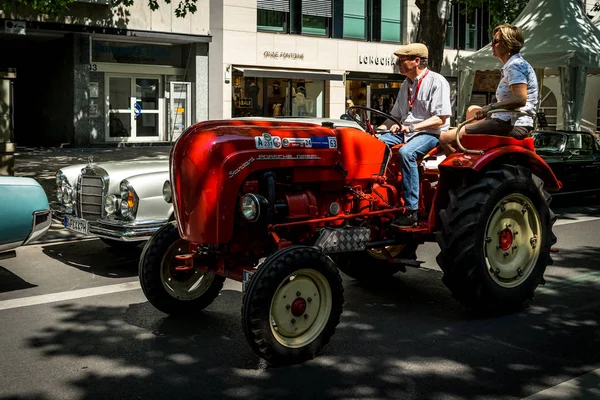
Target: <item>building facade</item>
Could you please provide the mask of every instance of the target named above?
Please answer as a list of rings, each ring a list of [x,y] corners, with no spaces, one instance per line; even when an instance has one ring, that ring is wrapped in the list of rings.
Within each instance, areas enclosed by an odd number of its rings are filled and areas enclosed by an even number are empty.
[[[419,11],[414,0],[211,0],[211,41],[209,77],[209,118],[216,119],[243,116],[290,116],[337,117],[344,113],[350,99],[354,105],[363,105],[390,111],[404,77],[398,73],[393,53],[401,44],[412,42],[416,33]],[[456,63],[459,54],[476,50],[489,41],[487,10],[478,9],[470,16],[465,16],[455,7],[446,11],[451,28],[442,70],[456,93],[457,82]]]
[[[198,12],[183,19],[174,17],[177,4],[162,4],[159,10],[152,12],[144,1],[136,1],[133,6],[112,8],[109,1],[100,0],[93,3],[77,2],[70,6],[68,15],[51,19],[22,8],[12,12],[0,11],[0,85],[3,103],[0,127],[0,142],[15,142],[20,146],[57,146],[61,145],[86,146],[96,144],[135,142],[170,142],[194,121],[208,119],[208,48],[210,41],[208,1],[197,0]]]

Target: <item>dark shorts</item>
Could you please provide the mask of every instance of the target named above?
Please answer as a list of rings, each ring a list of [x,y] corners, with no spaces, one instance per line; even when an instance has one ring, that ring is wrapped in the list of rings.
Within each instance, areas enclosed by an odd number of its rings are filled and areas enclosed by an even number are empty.
[[[525,126],[512,126],[511,122],[493,118],[490,118],[475,122],[465,125],[466,134],[482,134],[512,137],[516,139],[523,139],[530,137],[530,133],[533,127]]]

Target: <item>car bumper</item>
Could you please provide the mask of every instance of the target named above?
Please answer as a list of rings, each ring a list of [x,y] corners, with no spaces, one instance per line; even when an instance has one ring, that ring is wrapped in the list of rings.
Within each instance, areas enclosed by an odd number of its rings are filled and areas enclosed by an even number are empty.
[[[97,220],[95,221],[88,221],[88,235],[121,241],[142,241],[147,240],[169,220],[124,221],[114,220]],[[65,208],[58,205],[52,204],[52,219],[64,226],[64,216],[74,216],[70,213],[65,211]]]

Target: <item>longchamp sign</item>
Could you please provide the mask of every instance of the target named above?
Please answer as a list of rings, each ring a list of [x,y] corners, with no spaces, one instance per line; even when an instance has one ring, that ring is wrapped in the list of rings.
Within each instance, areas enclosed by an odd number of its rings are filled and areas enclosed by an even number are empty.
[[[369,56],[363,55],[359,55],[359,64],[370,65],[393,66],[394,62],[393,57],[390,56],[386,57]]]

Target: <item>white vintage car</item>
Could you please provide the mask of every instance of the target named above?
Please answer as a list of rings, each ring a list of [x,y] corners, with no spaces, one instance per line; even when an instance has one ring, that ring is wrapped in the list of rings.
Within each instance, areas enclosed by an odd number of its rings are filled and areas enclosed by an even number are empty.
[[[68,229],[77,233],[96,236],[110,246],[122,248],[133,247],[148,239],[161,227],[173,218],[173,206],[170,202],[169,167],[168,159],[115,161],[95,164],[91,158],[87,164],[74,165],[59,169],[56,174],[56,202],[52,203],[53,219]]]

